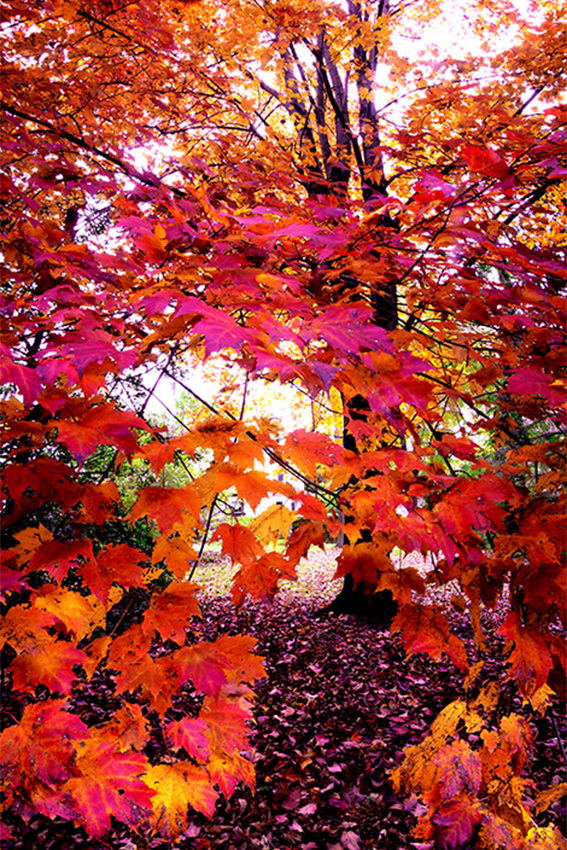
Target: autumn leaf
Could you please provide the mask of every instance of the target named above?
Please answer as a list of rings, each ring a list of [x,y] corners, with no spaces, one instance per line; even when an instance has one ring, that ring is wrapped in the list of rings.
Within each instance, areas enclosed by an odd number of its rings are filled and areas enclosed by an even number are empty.
[[[88,560],[81,568],[84,581],[96,598],[106,605],[111,595],[113,586],[117,584],[125,588],[144,587],[144,572],[140,562],[147,560],[147,556],[141,551],[124,544],[106,546],[97,557]]]
[[[108,635],[104,635],[88,643],[84,648],[87,657],[83,660],[82,665],[88,681],[90,681],[100,663],[106,656],[112,641],[112,637]]]
[[[230,525],[227,523],[220,523],[210,540],[222,540],[222,552],[229,555],[233,563],[237,563],[245,565],[251,563],[265,553],[251,529],[238,524]]]
[[[244,783],[254,790],[255,784],[255,772],[252,763],[236,752],[229,754],[223,751],[212,752],[207,768],[213,784],[217,786],[228,800],[240,784]]]
[[[69,778],[63,786],[63,790],[69,793],[75,802],[85,824],[87,832],[92,837],[101,835],[110,828],[110,816],[135,827],[152,805],[152,792],[141,778],[149,767],[145,755],[132,752],[117,752],[115,742],[103,742],[87,739],[75,745],[77,775]]]
[[[147,633],[140,624],[133,626],[113,640],[107,659],[107,666],[117,671],[116,682],[117,693],[133,692],[140,688],[142,696],[150,701],[150,706],[162,717],[171,706],[171,699],[180,684],[174,659],[169,654],[154,659],[148,653],[152,640],[152,635]]]
[[[342,460],[342,448],[325,435],[314,432],[310,432],[300,429],[287,435],[285,445],[285,451],[291,462],[311,477],[316,477],[317,464],[328,466],[334,465]]]
[[[133,749],[141,752],[149,739],[150,731],[149,724],[139,704],[125,702],[116,712],[111,720],[91,731],[91,739],[99,742],[112,743],[119,752],[127,752]]]
[[[236,704],[221,697],[214,697],[207,695],[204,700],[201,715],[207,726],[207,736],[212,751],[223,751],[231,755],[235,750],[247,748],[247,733],[246,722],[249,718],[249,713]]]
[[[54,614],[67,633],[71,633],[79,641],[91,634],[94,629],[104,624],[106,620],[104,606],[91,594],[86,596],[74,591],[70,591],[56,588],[52,585],[44,585],[38,593],[34,603],[36,607]]]
[[[158,564],[165,559],[168,568],[178,580],[184,579],[191,567],[191,562],[197,559],[197,555],[193,547],[185,540],[180,536],[168,538],[162,535],[155,543],[152,554],[152,564]]]
[[[23,397],[26,405],[31,405],[38,397],[43,387],[40,377],[35,370],[17,363],[12,358],[8,346],[2,345],[0,352],[0,382],[3,384],[14,384]]]
[[[153,809],[152,822],[154,827],[167,837],[175,839],[186,826],[188,807],[193,808],[209,817],[213,816],[218,795],[213,788],[207,770],[187,762],[180,761],[173,764],[161,764],[150,766],[143,778],[147,787],[155,792],[151,802]]]
[[[558,386],[554,386],[553,377],[549,376],[542,372],[531,367],[526,367],[515,372],[508,380],[508,388],[510,392],[524,396],[539,395],[544,396],[551,406],[558,406],[563,404],[565,400],[565,390]]]
[[[94,406],[82,415],[79,421],[61,420],[57,422],[58,439],[65,444],[74,455],[81,460],[85,460],[100,444],[114,445],[120,448],[127,456],[131,456],[137,449],[137,441],[132,429],[138,429],[149,430],[144,420],[134,414],[119,410],[110,404]]]
[[[186,509],[198,523],[200,518],[201,504],[194,487],[190,486],[184,488],[170,489],[154,486],[144,488],[130,511],[130,518],[132,522],[146,516],[156,521],[163,534],[170,535],[175,525],[183,523],[183,514]]]
[[[27,570],[33,571],[45,568],[53,578],[60,582],[66,576],[73,565],[84,562],[93,560],[94,556],[91,541],[86,539],[70,541],[53,540],[47,539],[34,551],[27,565]]]
[[[173,746],[176,750],[185,749],[186,753],[192,758],[201,763],[206,763],[209,757],[210,747],[208,739],[206,735],[207,727],[206,723],[200,718],[191,718],[185,717],[178,721],[171,721],[166,727],[168,736]]]
[[[497,633],[512,641],[514,645],[509,655],[508,660],[511,666],[510,675],[517,680],[522,690],[526,695],[532,693],[545,683],[552,666],[552,661],[550,651],[546,641],[542,634],[530,627],[521,625],[516,611],[511,611]]]
[[[537,814],[547,810],[552,805],[567,794],[567,783],[563,782],[537,793],[535,801],[535,810]]]
[[[378,590],[391,590],[394,598],[402,605],[410,602],[412,598],[412,593],[424,594],[425,588],[425,582],[416,569],[409,567],[404,569],[390,570],[384,570],[380,573],[380,577],[378,585]]]
[[[244,682],[250,684],[267,675],[264,667],[263,658],[252,651],[256,648],[256,639],[250,635],[225,635],[218,638],[212,645],[223,660],[224,670],[228,681]]]
[[[17,656],[13,662],[13,686],[17,691],[33,693],[38,684],[42,684],[50,691],[68,695],[78,676],[72,668],[86,661],[88,657],[84,651],[77,648],[73,643],[56,639],[43,630],[30,631],[18,643]]]
[[[479,755],[475,752],[463,741],[454,741],[441,749],[433,758],[431,763],[438,768],[436,781],[440,789],[440,793],[442,801],[449,801],[466,791],[474,798],[477,794],[480,787],[482,775],[482,767]]]
[[[295,567],[290,564],[284,556],[276,552],[269,552],[252,563],[243,565],[233,578],[233,598],[236,604],[240,604],[248,593],[255,598],[271,598],[276,593],[279,580],[285,578],[292,579],[296,577]]]
[[[26,706],[20,722],[5,729],[0,736],[0,752],[7,785],[15,790],[23,788],[30,792],[37,781],[44,783],[54,788],[74,774],[74,757],[73,740],[81,740],[88,736],[88,728],[77,715],[64,710],[66,699],[55,699]]]
[[[222,686],[227,682],[222,655],[218,654],[213,643],[201,642],[192,646],[182,648],[174,656],[175,666],[178,671],[181,684],[191,680],[198,691],[213,696],[219,696]]]
[[[239,497],[245,500],[253,510],[257,508],[261,501],[272,492],[281,492],[292,491],[288,485],[273,483],[265,473],[257,471],[240,472],[235,465],[227,463],[217,464],[214,470],[214,487],[217,494],[235,487]]]
[[[452,801],[434,813],[432,820],[438,828],[438,838],[439,846],[456,850],[465,846],[472,836],[477,825],[483,820],[483,814],[466,799]]]
[[[324,550],[326,528],[324,523],[320,522],[310,522],[309,521],[300,524],[292,531],[288,538],[286,548],[286,555],[291,564],[297,564],[301,558],[306,556],[312,546],[316,546]]]
[[[195,594],[198,585],[186,582],[173,582],[161,593],[153,596],[142,622],[143,633],[153,637],[154,632],[158,633],[164,641],[171,640],[180,645],[184,643],[186,638],[185,630],[192,617],[200,616],[200,609]]]
[[[249,528],[249,530],[260,543],[265,548],[275,544],[281,538],[286,539],[290,528],[297,515],[284,505],[276,504],[268,508],[255,518]]]
[[[464,671],[468,670],[468,663],[465,646],[460,639],[450,632],[449,624],[445,616],[436,608],[425,606],[406,604],[400,610],[395,618],[391,629],[393,633],[401,631],[406,651],[409,655],[418,652],[423,652],[434,658],[439,658],[442,653],[447,653],[458,668]]]

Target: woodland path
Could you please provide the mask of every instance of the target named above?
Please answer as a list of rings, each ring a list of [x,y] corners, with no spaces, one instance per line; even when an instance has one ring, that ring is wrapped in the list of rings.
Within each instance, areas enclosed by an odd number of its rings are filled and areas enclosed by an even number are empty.
[[[183,850],[410,850],[428,850],[431,846],[410,836],[418,815],[426,810],[416,801],[402,801],[393,792],[387,775],[401,761],[403,748],[422,739],[439,710],[459,695],[463,677],[444,656],[438,664],[420,655],[406,660],[399,636],[379,632],[349,616],[315,618],[313,613],[335,595],[337,583],[331,581],[333,561],[320,553],[303,566],[298,586],[287,585],[274,604],[247,603],[237,611],[224,593],[230,572],[222,561],[212,557],[201,573],[204,580],[202,638],[213,639],[221,634],[247,632],[257,637],[259,652],[264,655],[268,677],[258,683],[252,741],[257,778],[255,794],[241,786],[229,801],[222,800],[212,821],[199,814],[191,814],[177,846]],[[82,830],[74,830],[68,822],[52,822],[36,816],[17,830],[13,850],[71,850],[77,848],[124,850],[166,850],[168,843],[158,836],[128,834],[120,826],[103,841],[90,841]],[[555,718],[534,719],[536,738],[534,771],[537,790],[564,779],[565,763],[556,731],[563,722],[556,707]],[[103,711],[113,697],[109,686],[94,680],[88,708]],[[562,829],[567,817],[564,799],[540,816],[540,826],[553,822]],[[449,616],[460,637],[472,645],[472,636],[463,616],[454,611]],[[485,612],[484,624],[490,640],[504,612]],[[513,710],[524,711],[519,703]]]

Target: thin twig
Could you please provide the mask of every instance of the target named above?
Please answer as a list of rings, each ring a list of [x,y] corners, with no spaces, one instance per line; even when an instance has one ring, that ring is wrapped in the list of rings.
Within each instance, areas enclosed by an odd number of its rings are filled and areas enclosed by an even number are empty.
[[[189,574],[188,580],[191,581],[196,569],[199,564],[207,541],[213,514],[216,505],[218,494],[214,496],[214,497],[211,503],[209,511],[206,525],[199,551],[196,559]]]

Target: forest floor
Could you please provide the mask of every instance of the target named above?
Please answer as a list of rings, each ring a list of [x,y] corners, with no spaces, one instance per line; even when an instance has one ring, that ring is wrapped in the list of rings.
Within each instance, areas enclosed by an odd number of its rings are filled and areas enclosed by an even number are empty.
[[[394,794],[388,775],[402,761],[404,748],[423,739],[439,710],[461,694],[463,677],[443,655],[439,663],[420,655],[406,659],[400,636],[378,631],[350,616],[313,616],[334,597],[341,582],[332,581],[334,566],[333,553],[318,552],[301,566],[298,583],[285,583],[274,604],[246,603],[237,611],[228,597],[231,571],[223,560],[212,556],[195,578],[202,582],[202,639],[213,639],[222,634],[250,633],[258,639],[257,651],[264,656],[268,676],[256,684],[255,722],[251,730],[251,755],[256,767],[256,790],[240,786],[229,801],[220,799],[214,820],[192,812],[177,845],[182,850],[401,850],[421,847],[411,832],[425,808],[417,801],[400,799]],[[162,838],[143,832],[135,835],[119,826],[102,841],[94,841],[67,822],[36,817],[14,825],[13,850],[68,850],[85,847],[94,850],[164,850],[169,846]],[[565,737],[565,717],[557,708],[543,718],[514,702],[513,709],[528,714],[536,734],[531,774],[535,792],[565,779],[565,759],[560,737]],[[474,659],[472,634],[465,618],[450,607],[450,591],[434,599],[447,608],[453,630],[465,641]],[[541,827],[553,822],[563,830],[567,815],[564,798],[537,818]],[[494,633],[505,612],[484,612],[483,625],[490,641],[500,641]],[[493,674],[498,675],[505,662],[492,661]],[[94,702],[105,699],[100,690],[91,696]]]

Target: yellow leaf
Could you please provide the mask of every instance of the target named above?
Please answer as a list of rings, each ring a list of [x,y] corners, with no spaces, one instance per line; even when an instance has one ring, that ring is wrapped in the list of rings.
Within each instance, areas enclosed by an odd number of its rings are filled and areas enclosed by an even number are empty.
[[[464,684],[465,691],[469,691],[468,690],[477,678],[484,666],[484,661],[481,660],[472,665],[465,679]]]
[[[28,528],[21,532],[14,534],[14,536],[18,541],[19,545],[16,552],[18,563],[21,567],[28,561],[33,553],[44,543],[53,541],[53,534],[40,524],[38,528]]]
[[[563,782],[537,793],[535,799],[535,814],[537,815],[549,808],[549,806],[561,799],[561,798],[567,794],[567,783]]]
[[[152,821],[154,828],[169,837],[174,838],[186,827],[188,806],[190,806],[209,817],[214,815],[215,803],[218,796],[205,769],[186,762],[179,762],[172,765],[162,764],[151,766],[143,778],[145,784],[156,792],[152,799],[153,814]]]
[[[432,726],[432,733],[434,737],[445,740],[449,737],[455,734],[459,722],[463,719],[467,712],[466,706],[464,702],[460,700],[456,700],[445,707],[434,720]]]
[[[284,505],[276,504],[267,509],[254,520],[250,525],[250,529],[262,545],[266,547],[277,542],[280,537],[287,538],[291,525],[297,516],[296,512],[289,509]]]
[[[533,710],[538,712],[543,716],[556,693],[552,689],[546,682],[543,685],[530,695],[527,698],[531,705]]]

